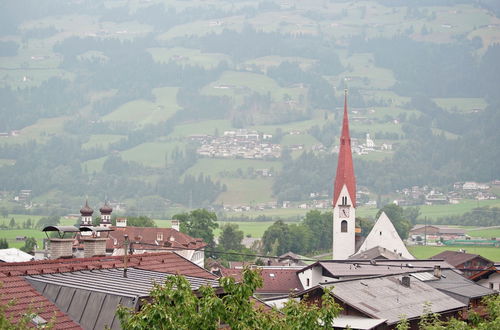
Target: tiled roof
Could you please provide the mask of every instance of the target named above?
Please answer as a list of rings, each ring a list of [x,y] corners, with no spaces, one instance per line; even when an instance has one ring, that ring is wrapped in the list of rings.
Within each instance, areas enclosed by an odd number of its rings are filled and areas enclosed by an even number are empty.
[[[430,258],[431,259],[439,259],[444,260],[451,265],[455,266],[455,267],[460,265],[468,261],[478,258],[482,259],[487,262],[491,263],[493,266],[493,262],[477,254],[472,254],[456,251],[444,251]]]
[[[124,239],[124,235],[127,234],[130,241],[143,243],[154,244],[160,247],[187,249],[197,250],[203,248],[207,245],[201,238],[195,238],[171,228],[139,227],[129,227],[111,227],[114,231],[109,234],[110,239],[107,242],[107,249],[119,248],[123,247]],[[148,245],[144,245],[140,248],[155,249],[155,246]],[[135,246],[139,249],[139,244]]]
[[[303,287],[297,275],[297,269],[289,269],[263,268],[259,268],[263,279],[263,287],[256,290],[257,293],[276,293],[289,294],[289,293],[303,290]],[[242,269],[234,269],[224,268],[220,267],[223,276],[236,278],[234,279],[240,282]]]
[[[359,252],[352,256],[348,258],[351,259],[364,259],[368,260],[375,259],[402,259],[402,258],[399,254],[386,249],[379,246],[376,246],[372,248],[365,251]]]
[[[81,258],[48,260],[14,263],[0,263],[0,281],[3,285],[0,289],[0,303],[4,305],[15,298],[15,305],[7,309],[7,313],[17,318],[31,308],[39,309],[38,315],[46,320],[50,320],[55,315],[55,329],[80,329],[81,327],[62,312],[51,302],[32,287],[24,277],[28,275],[49,274],[79,271],[84,270],[119,268],[124,267],[124,259],[123,256],[105,257]],[[217,279],[213,274],[182,257],[174,253],[164,252],[128,256],[128,267],[204,278],[209,279]]]

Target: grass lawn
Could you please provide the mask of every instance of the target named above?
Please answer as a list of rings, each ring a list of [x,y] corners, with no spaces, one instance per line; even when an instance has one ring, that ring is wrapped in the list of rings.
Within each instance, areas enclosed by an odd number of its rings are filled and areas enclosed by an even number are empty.
[[[235,224],[239,226],[239,230],[243,231],[245,235],[250,235],[255,238],[261,238],[266,230],[274,223],[273,221],[259,222],[234,222],[218,221],[219,227],[218,229],[214,231],[214,235],[217,237],[220,235],[221,231],[220,227],[225,224],[230,223]],[[288,224],[295,223],[297,222],[284,222]]]
[[[203,121],[193,122],[188,124],[176,125],[173,132],[168,137],[187,137],[193,135],[202,134],[213,135],[217,129],[220,135],[222,135],[224,131],[233,129],[230,120],[205,120]]]
[[[200,173],[211,176],[213,180],[215,178],[222,179],[225,173],[231,174],[235,174],[238,169],[242,170],[243,174],[246,174],[249,168],[258,169],[269,168],[274,168],[275,171],[280,171],[282,167],[282,163],[278,161],[250,160],[246,159],[224,159],[202,158],[197,161],[198,162],[184,173],[197,176]]]
[[[6,238],[10,248],[14,247],[15,248],[19,248],[24,246],[24,241],[16,241],[16,237],[20,236],[33,237],[37,239],[37,243],[39,248],[43,247],[42,243],[44,237],[45,239],[46,237],[45,233],[38,229],[16,229],[10,230],[6,229],[2,229],[0,232],[0,238]]]
[[[220,194],[217,199],[216,203],[223,203],[227,205],[244,205],[267,202],[274,200],[272,196],[272,188],[273,180],[261,178],[253,179],[225,178],[220,181],[227,185],[227,191]]]
[[[497,229],[470,229],[466,231],[466,234],[472,237],[480,237],[487,238],[500,237],[500,228],[495,228]]]
[[[492,247],[458,246],[408,246],[409,252],[413,254],[417,259],[425,259],[440,253],[447,250],[457,251],[460,249],[465,249],[469,253],[478,254],[484,257],[493,261],[500,261],[500,248]]]
[[[111,144],[118,142],[120,139],[125,138],[125,135],[118,135],[100,134],[90,135],[89,141],[82,145],[82,149],[87,149],[96,148],[105,149]]]
[[[301,134],[299,135],[285,135],[281,141],[280,144],[283,146],[296,145],[303,144],[306,149],[310,149],[312,146],[320,144],[320,143],[316,138],[311,135],[307,134]]]
[[[475,110],[483,110],[487,105],[486,101],[482,98],[435,98],[434,101],[437,105],[449,111],[453,111],[459,113],[469,113]]]
[[[470,200],[461,200],[459,204],[433,205],[425,205],[419,206],[421,213],[420,217],[422,220],[425,216],[431,219],[438,219],[436,218],[452,215],[460,215],[470,211],[475,208],[480,207],[486,206],[495,207],[500,207],[500,200],[486,200],[482,201]]]
[[[142,164],[149,167],[161,167],[165,166],[165,159],[167,156],[167,162],[171,158],[172,150],[173,152],[177,146],[181,152],[184,148],[184,143],[180,142],[148,142],[139,145],[133,148],[127,150],[120,153],[124,161],[134,161]]]
[[[178,47],[172,48],[149,48],[148,50],[151,54],[156,62],[165,63],[172,61],[184,65],[194,65],[201,66],[208,69],[215,67],[221,62],[224,61],[231,64],[231,60],[230,56],[220,53],[203,53],[198,49],[194,49]]]

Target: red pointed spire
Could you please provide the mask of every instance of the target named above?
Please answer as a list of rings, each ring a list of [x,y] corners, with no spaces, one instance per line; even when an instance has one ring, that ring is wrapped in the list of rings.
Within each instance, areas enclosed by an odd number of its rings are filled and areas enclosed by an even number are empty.
[[[340,144],[338,161],[334,187],[333,204],[337,203],[339,196],[344,185],[346,185],[351,200],[354,207],[356,207],[356,187],[353,164],[351,146],[351,140],[349,132],[349,126],[347,106],[347,90],[345,90],[344,110],[342,130],[340,140]]]

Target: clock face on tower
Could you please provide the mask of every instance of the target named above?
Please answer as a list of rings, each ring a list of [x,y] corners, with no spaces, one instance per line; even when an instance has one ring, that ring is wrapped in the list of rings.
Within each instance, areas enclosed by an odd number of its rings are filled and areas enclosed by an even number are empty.
[[[339,207],[339,217],[342,218],[348,218],[349,216],[349,209],[350,211],[349,207]]]

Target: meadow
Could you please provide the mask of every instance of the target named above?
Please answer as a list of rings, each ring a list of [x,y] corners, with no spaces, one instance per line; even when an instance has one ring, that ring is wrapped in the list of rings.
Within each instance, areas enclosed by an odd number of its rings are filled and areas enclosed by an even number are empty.
[[[478,254],[484,257],[493,261],[500,261],[500,248],[492,247],[470,246],[408,246],[408,251],[412,254],[418,259],[425,259],[433,256],[447,250],[457,251],[461,249],[466,250],[467,253]]]

